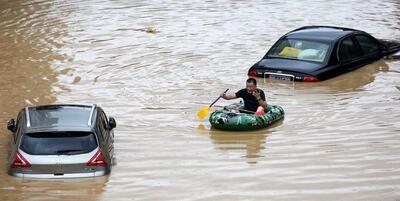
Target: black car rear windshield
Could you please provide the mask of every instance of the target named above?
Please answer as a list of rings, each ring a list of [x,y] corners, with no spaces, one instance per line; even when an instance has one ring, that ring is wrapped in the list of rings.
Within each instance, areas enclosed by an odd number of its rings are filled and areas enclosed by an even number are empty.
[[[268,53],[268,57],[278,58],[291,59],[316,62],[321,63],[324,61],[327,56],[328,51],[330,46],[329,44],[323,42],[303,40],[299,39],[291,39],[285,38],[280,40],[272,47],[270,52]]]
[[[94,134],[89,132],[44,132],[42,133],[32,133],[23,135],[20,147],[21,150],[29,154],[34,155],[68,155],[88,153],[92,151],[97,147],[97,143],[96,138]]]

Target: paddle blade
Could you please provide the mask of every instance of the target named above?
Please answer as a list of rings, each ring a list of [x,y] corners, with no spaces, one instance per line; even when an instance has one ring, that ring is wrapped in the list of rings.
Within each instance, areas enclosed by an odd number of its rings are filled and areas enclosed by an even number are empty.
[[[210,107],[206,106],[207,107],[203,107],[197,114],[198,119],[202,120],[203,119],[207,116],[210,110]]]

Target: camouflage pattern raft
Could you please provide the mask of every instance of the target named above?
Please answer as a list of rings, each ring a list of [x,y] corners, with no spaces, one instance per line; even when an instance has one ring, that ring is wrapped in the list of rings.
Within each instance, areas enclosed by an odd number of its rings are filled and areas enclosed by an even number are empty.
[[[237,131],[243,131],[254,130],[264,128],[269,126],[276,122],[284,117],[284,111],[282,107],[273,105],[267,105],[265,111],[265,115],[260,116],[252,114],[242,113],[235,113],[231,112],[231,109],[244,109],[244,103],[237,103],[225,107],[222,109],[214,111],[210,116],[209,120],[213,128],[222,130]]]

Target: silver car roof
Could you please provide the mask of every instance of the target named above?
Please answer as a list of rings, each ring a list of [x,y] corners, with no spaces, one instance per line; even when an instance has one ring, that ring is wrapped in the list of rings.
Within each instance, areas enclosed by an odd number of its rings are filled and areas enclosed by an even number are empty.
[[[25,133],[30,132],[44,132],[67,131],[91,131],[93,127],[93,123],[95,120],[94,116],[97,114],[96,105],[43,105],[45,106],[27,107],[24,109],[25,125],[22,126],[25,128]]]

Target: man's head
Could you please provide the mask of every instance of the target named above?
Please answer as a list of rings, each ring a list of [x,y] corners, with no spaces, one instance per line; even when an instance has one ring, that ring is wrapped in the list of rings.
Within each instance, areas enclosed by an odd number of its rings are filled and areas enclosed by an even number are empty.
[[[246,84],[246,89],[248,93],[253,93],[257,88],[257,83],[256,79],[252,78],[248,78],[250,79],[247,79]]]

